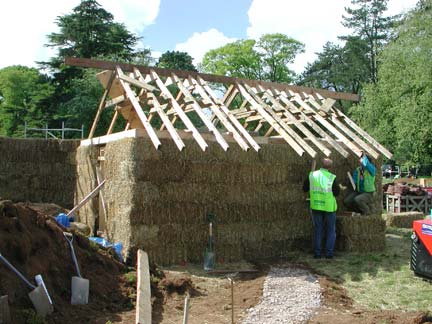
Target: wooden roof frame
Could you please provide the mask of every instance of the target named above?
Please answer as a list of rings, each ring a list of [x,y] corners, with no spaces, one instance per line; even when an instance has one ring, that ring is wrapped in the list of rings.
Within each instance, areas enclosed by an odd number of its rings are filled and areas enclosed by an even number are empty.
[[[334,106],[335,99],[358,101],[357,95],[276,83],[219,76],[189,71],[183,71],[79,58],[67,58],[65,62],[68,65],[106,70],[96,75],[105,89],[89,134],[89,140],[93,137],[96,126],[103,110],[114,107],[115,111],[107,135],[112,134],[113,128],[120,115],[127,121],[125,130],[144,129],[157,150],[161,145],[154,120],[159,119],[160,129],[166,129],[180,151],[186,146],[174,124],[180,121],[204,152],[208,146],[206,140],[190,117],[190,112],[194,112],[224,151],[228,150],[229,146],[223,128],[243,150],[261,150],[258,142],[245,127],[256,122],[255,131],[267,126],[265,136],[280,137],[300,156],[305,153],[314,159],[319,152],[329,157],[334,150],[346,158],[351,154],[359,155],[362,150],[375,159],[382,154],[388,158],[392,157],[391,153]],[[226,89],[221,99],[210,85],[214,83],[223,83]]]

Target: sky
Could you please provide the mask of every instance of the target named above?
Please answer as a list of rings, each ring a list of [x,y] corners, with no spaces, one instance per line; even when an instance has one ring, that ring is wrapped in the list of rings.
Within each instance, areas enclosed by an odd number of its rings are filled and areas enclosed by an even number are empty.
[[[325,43],[329,41],[336,42],[338,36],[351,33],[341,25],[342,16],[345,12],[344,7],[352,6],[350,0],[120,0],[98,0],[99,4],[113,15],[116,22],[124,23],[129,30],[142,37],[139,47],[150,48],[155,58],[165,52],[174,50],[188,52],[194,59],[196,65],[208,50],[220,47],[235,40],[252,38],[257,39],[262,35],[268,33],[281,33],[305,43],[305,53],[298,55],[291,68],[298,73],[302,72],[308,62],[313,62]],[[37,66],[35,62],[47,60],[55,54],[54,49],[44,46],[47,42],[46,35],[58,31],[55,18],[70,13],[80,0],[15,0],[3,3],[0,12],[0,68],[13,65]],[[389,0],[387,14],[392,15],[407,11],[415,6],[417,0]]]

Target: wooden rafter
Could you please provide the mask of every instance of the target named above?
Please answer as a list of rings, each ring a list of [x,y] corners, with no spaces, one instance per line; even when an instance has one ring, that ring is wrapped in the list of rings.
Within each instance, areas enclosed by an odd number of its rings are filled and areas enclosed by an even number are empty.
[[[128,98],[131,102],[137,114],[148,134],[152,142],[157,150],[161,144],[159,139],[144,113],[134,93],[130,87],[129,83],[121,79],[120,78],[120,82],[124,89]],[[119,77],[124,74],[119,66],[117,66],[116,70]]]
[[[208,129],[212,132],[215,137],[217,141],[225,151],[230,147],[218,130],[205,114],[202,109],[198,103],[194,98],[188,89],[183,85],[183,81],[178,78],[174,73],[172,77],[175,82],[183,94],[187,99],[187,101],[191,102],[194,110],[198,115],[204,123]]]
[[[100,61],[81,59],[67,59],[66,63],[79,66],[109,69],[97,75],[105,89],[88,137],[92,138],[103,109],[114,109],[114,114],[107,133],[110,137],[119,115],[126,120],[125,132],[141,128],[147,134],[157,149],[162,144],[157,136],[170,137],[181,151],[185,146],[182,136],[192,136],[204,152],[208,146],[206,140],[216,140],[224,151],[228,150],[230,142],[235,142],[245,151],[251,147],[258,152],[260,147],[251,130],[268,137],[280,137],[301,157],[305,152],[314,159],[319,151],[327,157],[335,151],[347,158],[351,154],[358,155],[362,150],[377,159],[381,153],[390,159],[392,154],[334,106],[335,99],[350,100],[354,98],[351,94],[259,81],[217,76],[188,71],[178,71]],[[203,123],[212,135],[199,131],[197,127]],[[223,88],[219,84],[216,90],[212,89],[214,83],[223,83]],[[176,129],[176,124],[186,128],[183,132]],[[160,128],[163,132],[155,131],[154,127]],[[220,88],[226,90],[220,93]],[[224,128],[228,133],[222,133]]]
[[[241,134],[257,152],[258,151],[260,150],[260,146],[257,143],[249,133],[238,121],[235,117],[225,105],[218,99],[216,95],[213,91],[207,84],[205,80],[198,76],[198,80],[200,84],[205,90],[210,97],[219,107],[222,111],[227,116],[229,120],[238,130]]]
[[[173,73],[179,77],[185,79],[190,76],[196,78],[200,77],[208,82],[222,83],[226,84],[247,83],[251,86],[256,87],[261,84],[264,87],[277,89],[282,91],[291,90],[299,93],[304,92],[308,94],[318,93],[325,97],[332,98],[337,100],[358,101],[360,100],[359,96],[355,94],[331,91],[323,89],[317,89],[300,86],[298,86],[255,80],[251,80],[208,74],[200,73],[191,71],[187,71],[168,69],[164,69],[123,63],[117,63],[105,61],[81,58],[65,58],[65,64],[73,66],[77,66],[89,68],[94,68],[104,70],[114,70],[116,65],[120,66],[124,72],[132,72],[135,67],[139,69],[144,75],[150,73],[150,68],[158,74],[165,77],[169,77]]]
[[[170,101],[177,114],[182,121],[184,123],[188,130],[192,132],[193,136],[203,151],[207,149],[208,145],[205,141],[201,135],[197,130],[186,114],[182,109],[168,89],[155,71],[151,69],[150,71],[150,75],[152,79],[158,86],[161,91],[163,96]]]
[[[252,107],[269,123],[271,127],[273,127],[297,153],[298,155],[302,156],[305,151],[284,129],[282,125],[275,120],[273,115],[263,108],[251,95],[241,84],[237,84],[237,87],[244,98],[249,101]]]

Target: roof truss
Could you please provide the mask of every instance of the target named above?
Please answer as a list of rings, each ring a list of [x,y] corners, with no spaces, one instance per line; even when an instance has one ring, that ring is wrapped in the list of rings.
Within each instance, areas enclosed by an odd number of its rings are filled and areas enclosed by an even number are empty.
[[[252,149],[259,152],[260,146],[249,130],[265,132],[265,136],[282,138],[299,156],[306,154],[313,158],[320,152],[326,156],[330,156],[334,150],[346,158],[350,154],[359,155],[360,151],[364,151],[374,158],[382,154],[389,158],[393,155],[333,105],[336,99],[356,99],[346,94],[273,83],[214,76],[186,71],[176,71],[85,59],[67,59],[66,63],[72,65],[108,69],[96,75],[105,89],[95,119],[89,134],[89,138],[93,137],[95,129],[103,109],[115,109],[107,134],[111,134],[118,117],[122,116],[127,122],[125,130],[134,129],[144,129],[157,150],[161,145],[156,127],[167,132],[181,151],[186,145],[177,131],[180,127],[189,132],[203,151],[207,150],[208,145],[202,133],[201,127],[211,133],[224,151],[228,150],[227,133],[244,150]],[[214,82],[220,82],[215,91]]]

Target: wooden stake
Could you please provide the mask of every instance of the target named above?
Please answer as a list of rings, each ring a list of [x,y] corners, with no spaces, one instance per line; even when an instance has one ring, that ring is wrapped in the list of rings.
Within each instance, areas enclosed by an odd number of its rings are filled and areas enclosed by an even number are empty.
[[[229,282],[230,280],[231,292],[231,304],[232,308],[231,317],[231,323],[234,324],[234,280],[233,282],[232,278],[228,278]]]
[[[151,295],[150,284],[150,276],[148,256],[147,253],[139,249],[137,253],[137,290],[136,313],[136,324],[151,324],[152,322]]]
[[[112,72],[106,88],[103,95],[98,108],[96,115],[94,120],[89,134],[88,139],[90,139],[93,137],[96,127],[97,124],[100,118],[101,113],[105,106],[106,99],[110,90],[112,83],[114,79],[115,74],[116,73]]]
[[[69,212],[67,215],[68,216],[74,215],[74,213],[80,209],[85,203],[96,195],[102,187],[105,184],[106,180],[104,180],[91,192],[77,205],[71,210]]]
[[[350,172],[347,172],[348,177],[352,186],[353,190],[356,190],[356,186],[354,181]]]
[[[12,324],[11,319],[8,301],[8,296],[6,295],[0,297],[0,323],[5,324]]]

